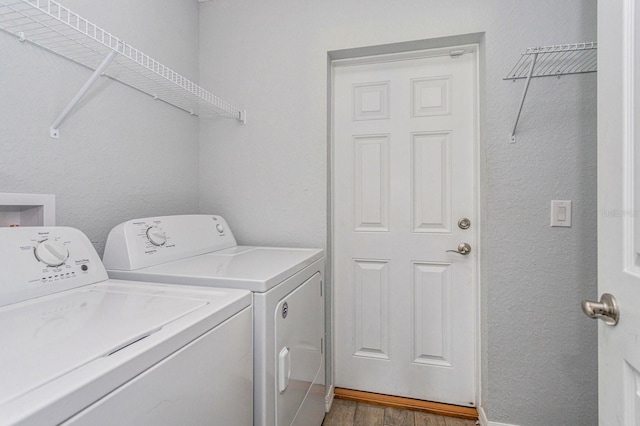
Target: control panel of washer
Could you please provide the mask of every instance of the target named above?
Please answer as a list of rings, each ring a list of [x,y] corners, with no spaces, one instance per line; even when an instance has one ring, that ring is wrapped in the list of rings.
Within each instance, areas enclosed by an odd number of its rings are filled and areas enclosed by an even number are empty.
[[[176,215],[136,219],[125,222],[114,227],[108,236],[103,259],[105,267],[109,270],[134,270],[236,246],[236,241],[227,223],[222,217],[215,215]]]
[[[17,227],[13,228],[0,228],[0,305],[14,302],[106,280],[107,274],[94,247],[85,235],[77,229],[65,227]]]

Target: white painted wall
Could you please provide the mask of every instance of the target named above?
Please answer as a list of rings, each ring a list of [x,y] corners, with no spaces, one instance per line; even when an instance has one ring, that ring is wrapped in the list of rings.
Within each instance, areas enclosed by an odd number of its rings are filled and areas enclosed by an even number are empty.
[[[596,323],[581,316],[579,300],[596,297],[595,75],[540,79],[533,81],[518,130],[518,144],[507,143],[523,85],[502,80],[522,51],[530,46],[595,40],[595,0],[541,0],[531,1],[493,0],[454,1],[420,0],[330,0],[320,1],[278,0],[219,0],[200,4],[200,75],[202,84],[231,102],[248,109],[248,125],[242,126],[230,121],[202,120],[200,124],[200,211],[220,213],[228,219],[241,243],[325,246],[327,239],[327,53],[338,50],[471,33],[485,33],[485,73],[481,76],[485,91],[482,108],[484,130],[482,175],[483,241],[482,403],[490,421],[519,425],[597,424]],[[573,199],[573,228],[549,228],[550,199]]]
[[[140,216],[194,212],[198,205],[198,118],[104,77],[92,88],[87,97],[62,125],[60,139],[49,138],[49,126],[90,75],[90,71],[77,64],[28,43],[19,43],[14,36],[0,31],[0,192],[56,193],[57,224],[77,227],[86,233],[101,253],[109,230],[119,222]],[[63,5],[107,30],[189,78],[198,81],[198,2],[194,0],[117,0],[106,2],[79,0],[62,0]]]

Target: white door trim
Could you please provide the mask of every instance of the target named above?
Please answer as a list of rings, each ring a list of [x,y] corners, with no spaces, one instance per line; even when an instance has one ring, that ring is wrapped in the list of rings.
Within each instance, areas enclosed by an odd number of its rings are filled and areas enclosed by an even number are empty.
[[[635,56],[634,36],[637,31],[634,20],[636,6],[633,0],[624,0],[623,7],[624,25],[622,31],[624,44],[623,49],[622,107],[623,120],[622,137],[623,150],[625,154],[623,165],[624,205],[623,212],[632,212],[636,210],[635,191],[633,183],[635,179],[635,136],[636,132],[634,116],[636,112],[635,100],[636,92],[634,78],[636,73]],[[640,279],[640,271],[634,259],[636,251],[635,230],[636,223],[634,215],[624,214],[623,219],[624,228],[623,236],[624,252],[625,256],[623,263],[625,272]]]
[[[332,61],[332,66],[334,67],[360,65],[400,61],[441,56],[450,56],[452,51],[464,50],[467,52],[476,52],[479,50],[477,44],[468,44],[464,45],[457,45],[449,47],[444,47],[413,51],[393,53],[383,55],[367,56],[341,59]]]
[[[330,281],[330,321],[331,331],[334,327],[334,293],[335,279],[333,265],[335,264],[333,256],[335,252],[334,241],[334,231],[335,227],[332,218],[335,217],[334,204],[335,185],[334,152],[335,135],[332,117],[334,98],[334,68],[340,66],[393,61],[434,56],[449,55],[452,50],[471,49],[477,54],[475,75],[477,92],[476,119],[474,126],[475,136],[473,158],[474,194],[474,217],[478,218],[475,229],[476,235],[476,268],[475,287],[476,291],[475,352],[476,365],[475,370],[475,400],[476,406],[480,411],[482,403],[481,387],[482,361],[481,344],[482,316],[481,312],[482,302],[482,235],[481,184],[482,180],[481,157],[481,147],[483,143],[481,119],[483,115],[481,106],[483,102],[483,85],[480,80],[481,72],[481,64],[484,60],[481,56],[483,52],[479,43],[469,44],[451,44],[450,46],[371,56],[358,56],[356,51],[353,57],[332,60],[329,56],[328,69],[329,73],[328,102],[329,141],[328,146],[328,172],[329,178],[328,195],[329,205],[328,210],[329,240],[327,245],[329,249],[328,257]],[[334,372],[335,358],[335,345],[333,332],[331,332],[331,352],[327,357],[332,365],[326,370],[331,371],[331,375],[328,379],[327,387],[332,389],[335,382]]]

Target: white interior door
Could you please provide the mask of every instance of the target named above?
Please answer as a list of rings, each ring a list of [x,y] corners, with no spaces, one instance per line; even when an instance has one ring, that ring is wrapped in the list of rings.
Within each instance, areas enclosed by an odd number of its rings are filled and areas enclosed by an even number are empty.
[[[640,221],[640,150],[637,142],[640,135],[640,31],[639,7],[634,0],[611,1],[598,1],[598,261],[598,289],[600,294],[609,293],[617,300],[620,316],[619,324],[611,326],[600,321],[598,334],[599,358],[599,425],[640,425]]]
[[[450,49],[430,52],[413,59],[395,57],[382,63],[334,63],[333,147],[334,283],[335,339],[335,384],[339,387],[468,406],[475,406],[475,348],[477,228],[474,157],[477,138],[477,57],[475,46],[467,46],[463,55],[452,58]],[[461,243],[469,244],[470,253],[461,254],[446,250],[456,250]],[[464,230],[458,223],[464,217],[471,225]]]

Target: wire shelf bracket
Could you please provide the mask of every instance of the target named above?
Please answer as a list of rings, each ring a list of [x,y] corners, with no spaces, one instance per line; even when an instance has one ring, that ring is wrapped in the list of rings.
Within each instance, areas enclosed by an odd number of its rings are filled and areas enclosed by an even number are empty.
[[[238,109],[169,68],[161,64],[147,55],[53,0],[0,0],[0,29],[17,36],[19,41],[28,41],[94,70],[92,75],[53,122],[50,129],[50,135],[55,138],[59,138],[59,128],[69,114],[100,76],[104,75],[194,115],[211,115],[235,119],[245,125],[247,111]]]
[[[504,80],[526,79],[521,99],[510,138],[511,143],[516,143],[516,131],[530,83],[532,78],[554,76],[558,78],[563,75],[578,74],[597,72],[597,43],[593,42],[583,43],[533,47],[526,49]]]

